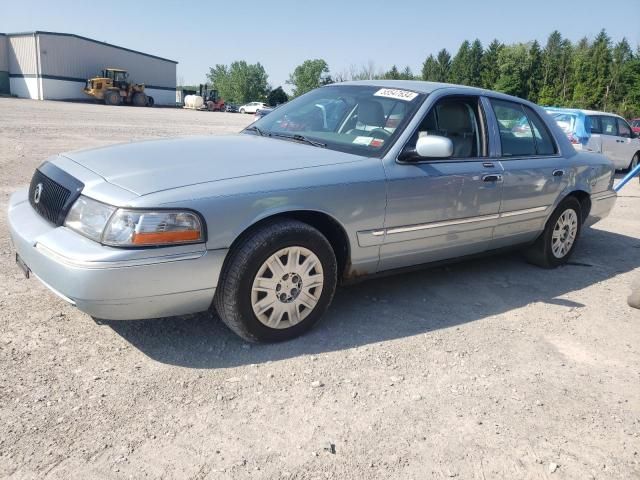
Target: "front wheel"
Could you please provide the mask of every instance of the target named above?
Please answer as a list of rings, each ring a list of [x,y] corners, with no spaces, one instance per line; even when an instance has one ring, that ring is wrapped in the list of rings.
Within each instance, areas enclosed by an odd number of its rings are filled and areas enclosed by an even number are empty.
[[[104,100],[105,104],[114,106],[119,105],[120,105],[122,100],[121,97],[117,91],[111,90],[113,91],[107,91],[104,95]]]
[[[637,167],[639,163],[640,159],[640,153],[636,153],[632,159],[630,164],[629,165],[628,169],[630,171]]]
[[[139,107],[145,106],[148,102],[148,100],[145,94],[140,92],[138,92],[133,95],[132,102],[135,106],[141,106]]]
[[[243,339],[254,342],[271,342],[287,340],[299,336],[314,326],[327,309],[333,297],[337,281],[337,265],[335,255],[329,242],[317,229],[296,220],[278,220],[259,229],[250,234],[230,252],[219,281],[214,300],[214,306],[223,322]]]
[[[239,111],[239,113],[243,114],[245,113],[245,109],[241,108]]]
[[[525,252],[529,262],[544,268],[554,268],[566,263],[574,250],[581,231],[582,221],[582,211],[580,203],[575,197],[568,197],[561,202],[549,219],[543,232],[533,245]]]

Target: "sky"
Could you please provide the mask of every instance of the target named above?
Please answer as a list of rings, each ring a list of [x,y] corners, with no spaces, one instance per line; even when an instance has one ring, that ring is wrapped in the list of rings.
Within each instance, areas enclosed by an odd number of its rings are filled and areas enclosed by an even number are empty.
[[[453,55],[463,40],[479,38],[485,46],[494,38],[506,43],[538,40],[543,46],[549,33],[556,29],[573,42],[585,36],[592,38],[604,27],[615,42],[626,36],[634,49],[640,42],[640,0],[613,3],[600,0],[538,0],[531,2],[492,0],[408,0],[384,1],[372,0],[270,1],[238,0],[231,2],[183,2],[166,0],[114,2],[111,9],[108,2],[86,2],[67,0],[0,0],[0,32],[7,33],[38,30],[73,33],[178,61],[177,78],[187,84],[204,83],[210,67],[216,64],[228,64],[238,59],[252,63],[259,62],[265,67],[271,87],[284,86],[294,68],[306,59],[324,58],[333,73],[374,62],[376,70],[389,69],[394,63],[401,69],[408,65],[418,74],[425,57],[446,47]]]

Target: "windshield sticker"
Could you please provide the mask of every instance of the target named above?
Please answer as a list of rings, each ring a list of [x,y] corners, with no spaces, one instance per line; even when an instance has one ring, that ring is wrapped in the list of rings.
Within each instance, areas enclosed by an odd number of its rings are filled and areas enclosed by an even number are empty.
[[[398,89],[382,88],[375,93],[374,96],[384,97],[389,98],[406,101],[411,101],[415,99],[418,95],[417,93],[405,90]]]
[[[382,146],[384,142],[384,140],[383,139],[375,138],[370,142],[370,146],[376,148],[378,148]]]
[[[363,136],[359,136],[354,139],[352,143],[354,144],[361,145],[369,146],[371,143],[373,139],[370,137]]]

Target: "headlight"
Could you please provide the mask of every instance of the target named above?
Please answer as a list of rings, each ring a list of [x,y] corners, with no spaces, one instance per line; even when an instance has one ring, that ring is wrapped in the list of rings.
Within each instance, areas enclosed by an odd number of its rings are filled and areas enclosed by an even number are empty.
[[[127,209],[119,209],[84,196],[80,196],[76,201],[69,212],[65,221],[65,226],[91,239],[106,245],[123,247],[134,246],[158,246],[204,242],[204,230],[202,222],[198,214],[190,211],[160,210],[154,211]]]
[[[145,246],[196,243],[204,241],[204,233],[202,224],[198,215],[189,211],[146,211],[122,209],[118,209],[109,222],[102,238],[102,244],[116,246]]]
[[[67,215],[65,222],[65,226],[95,241],[100,242],[105,227],[116,208],[81,195],[76,201]]]

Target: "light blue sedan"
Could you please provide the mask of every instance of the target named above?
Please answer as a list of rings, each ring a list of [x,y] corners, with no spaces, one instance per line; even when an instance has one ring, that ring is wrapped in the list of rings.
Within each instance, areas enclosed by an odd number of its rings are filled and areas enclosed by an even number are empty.
[[[55,293],[93,317],[118,320],[151,318],[192,313],[214,308],[226,325],[249,341],[277,341],[291,338],[311,329],[330,305],[337,284],[372,275],[521,246],[530,261],[548,269],[565,263],[574,250],[582,228],[607,216],[615,202],[612,163],[600,154],[577,152],[553,120],[539,107],[524,100],[481,89],[414,81],[363,81],[328,85],[289,102],[234,136],[157,140],[61,154],[45,161],[34,173],[30,188],[14,193],[10,200],[9,223],[17,261],[27,275],[32,273]]]

